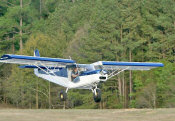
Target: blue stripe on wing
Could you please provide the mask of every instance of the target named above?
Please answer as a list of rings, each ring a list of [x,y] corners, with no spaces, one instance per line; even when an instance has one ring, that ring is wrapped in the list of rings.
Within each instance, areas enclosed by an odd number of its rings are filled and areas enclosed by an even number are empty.
[[[105,65],[119,66],[142,66],[155,67],[163,67],[164,65],[165,64],[159,63],[153,63],[139,62],[118,62],[106,61],[102,61],[102,64]]]
[[[19,55],[15,55],[5,54],[7,55],[3,55],[0,60],[16,59],[18,59],[30,60],[43,61],[55,62],[70,63],[75,63],[75,61],[73,60],[65,59],[53,58],[41,57],[27,56]]]
[[[37,66],[31,65],[22,65],[24,66],[19,66],[19,68],[39,68]],[[62,69],[62,67],[51,67],[39,66],[41,69],[48,69],[46,68],[51,69]]]

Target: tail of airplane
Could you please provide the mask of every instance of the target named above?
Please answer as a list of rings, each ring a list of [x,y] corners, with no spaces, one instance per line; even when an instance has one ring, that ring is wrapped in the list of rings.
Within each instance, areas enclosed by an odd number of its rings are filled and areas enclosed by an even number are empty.
[[[34,56],[39,57],[40,57],[39,50],[37,48],[34,52]]]

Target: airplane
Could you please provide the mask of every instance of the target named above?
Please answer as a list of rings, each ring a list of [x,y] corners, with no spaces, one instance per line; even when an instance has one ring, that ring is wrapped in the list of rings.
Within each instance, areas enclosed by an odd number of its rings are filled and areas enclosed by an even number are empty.
[[[91,64],[79,64],[74,61],[74,60],[70,59],[54,58],[44,57],[40,57],[39,51],[35,49],[34,54],[34,56],[19,55],[7,54],[3,55],[0,59],[0,63],[4,63],[19,64],[21,65],[20,68],[27,68],[34,69],[34,73],[36,76],[49,81],[50,82],[60,85],[66,88],[66,91],[62,90],[59,95],[60,100],[62,101],[66,101],[67,97],[67,93],[69,89],[86,89],[91,90],[93,94],[93,98],[95,102],[100,102],[101,100],[101,91],[98,87],[101,82],[105,82],[109,79],[113,77],[126,70],[148,70],[159,67],[163,67],[165,65],[161,63],[145,62],[128,62],[106,61],[101,61],[95,62]],[[77,70],[78,74],[75,78],[72,78],[73,74],[72,74],[74,70]]]

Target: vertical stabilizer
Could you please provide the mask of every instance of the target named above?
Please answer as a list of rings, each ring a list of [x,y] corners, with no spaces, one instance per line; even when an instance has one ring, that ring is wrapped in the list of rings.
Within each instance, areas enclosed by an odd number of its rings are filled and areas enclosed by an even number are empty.
[[[34,56],[39,57],[40,57],[39,50],[37,48],[34,52]]]

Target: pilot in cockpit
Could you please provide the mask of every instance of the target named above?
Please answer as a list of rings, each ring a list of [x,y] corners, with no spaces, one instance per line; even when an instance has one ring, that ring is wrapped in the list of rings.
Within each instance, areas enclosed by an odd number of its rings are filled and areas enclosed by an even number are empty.
[[[79,72],[77,67],[74,67],[72,72],[71,75],[71,80],[74,81],[76,80],[73,80],[79,76]]]

